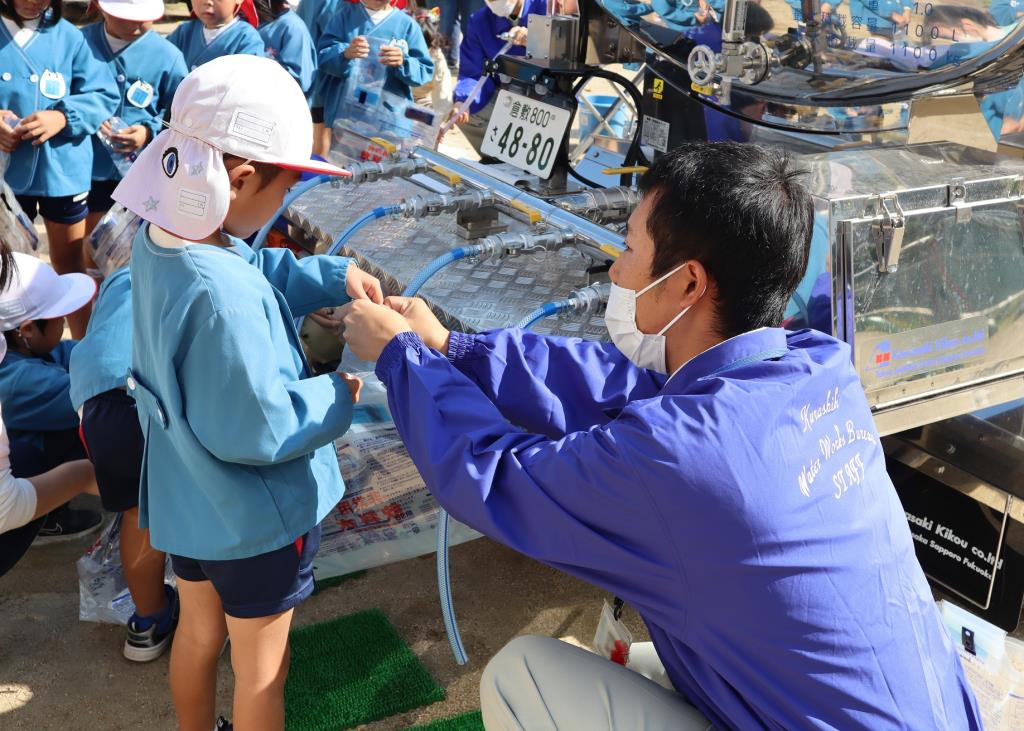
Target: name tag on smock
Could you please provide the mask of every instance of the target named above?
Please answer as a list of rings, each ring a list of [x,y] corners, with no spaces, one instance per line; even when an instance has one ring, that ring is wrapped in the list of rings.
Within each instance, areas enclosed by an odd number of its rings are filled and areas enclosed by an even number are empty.
[[[67,87],[65,79],[62,73],[47,70],[40,76],[39,83],[40,93],[45,97],[54,100],[62,99],[66,95]]]
[[[147,108],[152,101],[154,94],[154,90],[152,86],[143,80],[137,80],[131,84],[126,93],[126,98],[129,103],[138,108]]]

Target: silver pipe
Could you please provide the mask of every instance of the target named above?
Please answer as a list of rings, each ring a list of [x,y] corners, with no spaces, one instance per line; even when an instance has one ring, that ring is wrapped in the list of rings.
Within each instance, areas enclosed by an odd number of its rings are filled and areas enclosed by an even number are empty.
[[[617,256],[625,249],[623,237],[617,233],[585,219],[484,173],[469,165],[423,147],[416,147],[414,154],[436,166],[458,175],[468,184],[479,189],[491,191],[497,200],[506,204],[516,203],[536,210],[549,225],[571,232],[581,241],[588,244],[602,254],[604,258]]]

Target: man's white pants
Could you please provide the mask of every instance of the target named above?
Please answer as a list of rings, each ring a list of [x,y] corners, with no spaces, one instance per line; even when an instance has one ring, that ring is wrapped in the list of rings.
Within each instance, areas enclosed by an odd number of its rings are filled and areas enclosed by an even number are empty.
[[[651,643],[635,643],[630,652],[631,670],[577,647],[548,637],[524,636],[512,640],[488,662],[481,680],[481,702],[484,725],[488,731],[544,731],[555,728],[560,731],[614,729],[624,731],[644,731],[662,729],[677,731],[709,731],[711,723],[681,696],[658,682],[668,685],[664,672]]]

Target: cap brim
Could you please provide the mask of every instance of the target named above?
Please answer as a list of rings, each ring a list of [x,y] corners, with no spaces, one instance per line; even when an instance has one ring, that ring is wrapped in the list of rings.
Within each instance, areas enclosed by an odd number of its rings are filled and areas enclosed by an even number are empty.
[[[115,18],[137,22],[151,22],[161,19],[167,14],[163,2],[148,4],[131,4],[122,2],[110,3],[98,0],[97,4],[102,11]]]
[[[96,282],[89,275],[78,273],[71,273],[58,276],[60,281],[67,284],[65,291],[58,299],[41,308],[32,319],[53,319],[66,316],[79,310],[90,302],[96,294],[97,288]]]
[[[309,159],[300,163],[275,161],[270,164],[287,169],[302,172],[307,172],[315,174],[324,174],[339,177],[352,177],[351,172],[328,162]]]

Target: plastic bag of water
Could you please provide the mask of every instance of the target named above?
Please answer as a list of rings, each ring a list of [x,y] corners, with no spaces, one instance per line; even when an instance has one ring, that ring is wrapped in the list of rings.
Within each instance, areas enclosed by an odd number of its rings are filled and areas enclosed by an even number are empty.
[[[110,156],[119,174],[123,177],[137,157],[137,152],[124,152],[121,146],[113,140],[112,135],[120,132],[128,127],[121,118],[114,116],[107,120],[109,131],[102,125],[98,131],[97,135]]]

